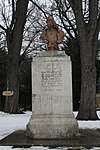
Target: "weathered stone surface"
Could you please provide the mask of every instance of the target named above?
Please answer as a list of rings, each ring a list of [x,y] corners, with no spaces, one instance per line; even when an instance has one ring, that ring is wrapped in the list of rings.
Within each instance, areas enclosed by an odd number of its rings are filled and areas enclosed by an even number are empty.
[[[62,139],[77,135],[78,131],[78,127],[77,122],[72,112],[72,88],[71,67],[71,62],[69,57],[63,54],[65,53],[57,51],[55,52],[52,51],[48,52],[49,51],[41,53],[36,57],[33,57],[32,68],[32,115],[29,123],[27,127],[28,134],[29,134],[35,139]]]

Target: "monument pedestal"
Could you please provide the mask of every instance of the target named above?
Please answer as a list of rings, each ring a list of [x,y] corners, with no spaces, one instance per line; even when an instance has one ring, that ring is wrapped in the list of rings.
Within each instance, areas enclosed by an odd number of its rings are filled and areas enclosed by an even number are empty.
[[[74,117],[72,109],[72,79],[71,66],[71,62],[69,57],[65,55],[63,51],[48,51],[46,52],[41,52],[37,57],[33,57],[32,66],[32,115],[29,122],[27,126],[27,134],[35,139],[63,139],[71,137],[78,134],[78,125],[76,120]]]

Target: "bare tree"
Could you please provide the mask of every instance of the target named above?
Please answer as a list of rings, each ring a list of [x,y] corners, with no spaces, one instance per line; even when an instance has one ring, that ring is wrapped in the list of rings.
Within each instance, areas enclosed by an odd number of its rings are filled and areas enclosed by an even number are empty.
[[[6,36],[6,45],[2,45],[5,47],[6,47],[8,57],[7,70],[7,89],[13,91],[14,93],[14,95],[6,99],[5,108],[5,112],[14,113],[18,113],[20,112],[19,107],[18,100],[19,102],[19,68],[22,61],[26,56],[28,54],[33,52],[31,51],[36,51],[40,46],[38,41],[39,33],[43,28],[42,23],[43,25],[45,14],[43,18],[41,14],[41,10],[37,3],[33,2],[29,3],[29,6],[28,4],[28,0],[20,0],[14,1],[16,0],[6,1],[5,0],[1,2],[0,7],[1,15],[0,34],[4,35],[3,37],[5,38]]]
[[[14,95],[8,98],[6,102],[5,108],[5,112],[14,113],[18,113],[19,111],[18,103],[19,93],[19,87],[18,76],[19,58],[22,43],[23,35],[24,26],[26,21],[26,16],[28,5],[28,0],[17,0],[16,2],[13,0],[12,1],[8,1],[9,5],[5,5],[5,1],[2,2],[3,5],[1,10],[2,16],[2,21],[4,22],[4,26],[2,25],[0,25],[0,28],[5,31],[6,35],[7,44],[8,54],[7,72],[7,78],[9,90],[13,91],[14,93]],[[8,13],[5,12],[9,11],[8,12]],[[9,6],[11,5],[12,7]]]
[[[95,106],[96,99],[95,101],[96,95],[96,71],[95,60],[96,56],[97,44],[99,30],[100,24],[99,5],[100,1],[96,0],[95,1],[87,0],[79,0],[75,1],[71,0],[68,0],[70,5],[72,8],[75,16],[78,34],[79,38],[80,48],[81,66],[81,96],[79,112],[77,118],[78,119],[83,119],[87,120],[89,119],[94,120],[98,118],[96,112],[96,104]],[[85,14],[87,15],[84,15]]]

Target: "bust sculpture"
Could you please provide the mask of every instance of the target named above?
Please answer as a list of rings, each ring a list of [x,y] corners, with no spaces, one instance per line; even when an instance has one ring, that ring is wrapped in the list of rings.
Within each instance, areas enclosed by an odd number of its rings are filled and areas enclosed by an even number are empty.
[[[58,44],[59,44],[63,41],[64,37],[64,32],[60,30],[54,20],[53,16],[48,16],[47,19],[46,23],[47,21],[47,29],[45,29],[45,32],[44,30],[40,36],[40,40],[41,38],[42,42],[47,44],[48,51],[53,50],[58,50]]]

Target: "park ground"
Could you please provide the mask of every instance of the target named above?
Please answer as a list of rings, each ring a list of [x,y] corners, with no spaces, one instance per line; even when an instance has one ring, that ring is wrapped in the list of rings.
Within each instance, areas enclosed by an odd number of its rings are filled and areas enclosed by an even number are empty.
[[[9,114],[2,112],[0,112],[0,139],[1,141],[8,136],[17,131],[24,131],[26,128],[26,126],[29,121],[30,117],[32,113],[29,111],[28,111],[23,114]],[[82,146],[78,147],[70,147],[72,146],[68,147],[64,146],[52,148],[53,147],[44,146],[46,147],[42,146],[31,146],[26,148],[24,147],[15,147],[11,145],[9,146],[0,146],[0,150],[12,150],[14,147],[14,150],[50,150],[48,149],[53,150],[89,150],[87,149],[92,150],[100,150],[100,147],[95,146],[95,145],[91,147],[87,148]],[[79,128],[81,131],[85,131],[88,132],[88,131],[92,132],[91,136],[95,136],[95,132],[93,132],[98,130],[100,133],[100,120],[95,120],[97,121],[78,121]],[[100,119],[100,110],[98,111],[97,112],[97,113]],[[77,114],[77,112],[74,112],[75,117]]]

